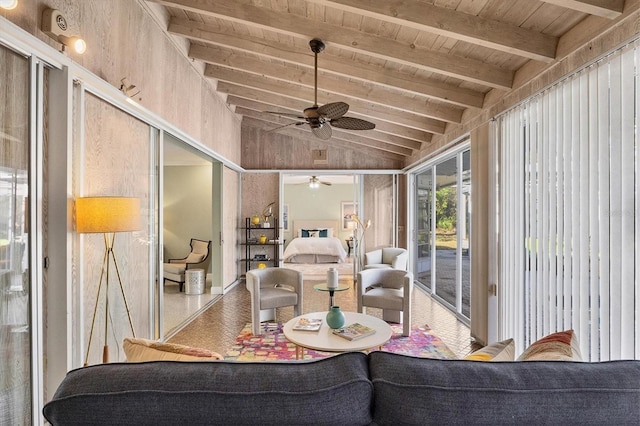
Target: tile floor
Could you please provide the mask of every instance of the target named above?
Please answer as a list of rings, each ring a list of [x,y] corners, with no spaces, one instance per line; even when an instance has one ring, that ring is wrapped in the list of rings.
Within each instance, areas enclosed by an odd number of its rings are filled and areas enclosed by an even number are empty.
[[[224,355],[233,344],[237,336],[246,323],[250,322],[250,304],[249,293],[246,289],[244,281],[241,281],[215,302],[200,315],[170,338],[169,342],[210,349]],[[429,297],[423,290],[416,286],[413,293],[413,316],[412,321],[414,325],[428,325],[460,358],[479,348],[470,336],[470,329],[458,320],[455,315]],[[313,290],[313,285],[324,280],[305,279],[303,313],[327,310],[329,301],[328,293]],[[356,311],[356,289],[352,286],[349,290],[335,293],[335,303],[347,311]],[[293,317],[293,307],[278,308],[276,313],[278,321],[285,322]],[[367,313],[381,318],[381,310],[370,308]],[[352,278],[341,277],[340,282],[353,284]]]

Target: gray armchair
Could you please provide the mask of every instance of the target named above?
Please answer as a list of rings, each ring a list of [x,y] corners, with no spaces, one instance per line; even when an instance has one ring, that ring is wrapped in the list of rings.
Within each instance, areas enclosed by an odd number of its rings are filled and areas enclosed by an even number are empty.
[[[255,336],[262,334],[260,328],[261,322],[275,319],[275,308],[289,306],[293,306],[294,310],[294,316],[299,316],[302,312],[303,294],[303,276],[301,272],[295,270],[283,268],[272,267],[268,268],[251,270],[246,273],[246,288],[250,293],[251,299],[252,332]]]
[[[365,262],[364,269],[381,268],[407,270],[408,262],[408,254],[407,250],[403,248],[386,247],[365,253]]]
[[[357,282],[357,308],[359,313],[364,313],[366,307],[378,308],[383,310],[383,318],[386,322],[403,323],[403,336],[409,336],[411,329],[411,306],[413,286],[413,278],[411,273],[406,271],[393,269],[373,268],[375,269],[366,269],[358,273]]]
[[[209,267],[211,259],[211,241],[207,241],[196,239],[190,239],[191,252],[186,257],[178,259],[168,259],[168,262],[163,264],[164,280],[170,281],[178,283],[180,292],[182,292],[185,281],[185,271],[191,269],[203,269],[206,275],[209,271]]]

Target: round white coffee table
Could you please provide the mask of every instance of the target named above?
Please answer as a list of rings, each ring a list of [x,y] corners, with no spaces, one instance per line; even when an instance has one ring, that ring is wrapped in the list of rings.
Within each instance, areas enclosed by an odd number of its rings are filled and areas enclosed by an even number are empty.
[[[355,323],[360,323],[376,330],[374,334],[362,338],[357,340],[349,340],[332,333],[332,329],[326,324],[326,318],[327,312],[317,312],[306,314],[293,318],[284,325],[283,330],[285,336],[288,340],[296,345],[296,360],[303,357],[305,348],[310,349],[327,352],[344,352],[363,351],[378,347],[381,348],[391,337],[393,333],[392,328],[384,321],[378,318],[364,314],[353,312],[344,312],[345,316],[345,326]],[[299,331],[293,330],[293,327],[301,317],[312,318],[320,318],[324,320],[319,331]]]

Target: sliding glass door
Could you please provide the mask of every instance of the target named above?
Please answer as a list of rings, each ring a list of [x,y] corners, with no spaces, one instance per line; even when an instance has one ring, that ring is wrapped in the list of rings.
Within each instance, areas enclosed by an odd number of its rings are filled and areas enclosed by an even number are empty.
[[[413,266],[416,280],[426,288],[433,295],[447,306],[464,318],[470,317],[470,221],[471,215],[470,160],[470,151],[466,149],[427,167],[415,175],[415,206],[414,245],[415,261]]]
[[[0,371],[0,425],[15,425],[31,424],[32,398],[31,347],[32,336],[31,311],[30,246],[28,208],[30,192],[29,107],[30,68],[28,59],[0,46],[0,73],[4,84],[0,92]]]

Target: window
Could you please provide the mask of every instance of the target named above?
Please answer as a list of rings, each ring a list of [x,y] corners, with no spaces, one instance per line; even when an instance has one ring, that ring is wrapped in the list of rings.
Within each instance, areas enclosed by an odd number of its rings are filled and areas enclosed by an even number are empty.
[[[573,329],[578,333],[583,359],[594,361],[640,357],[637,310],[640,305],[640,236],[638,152],[638,114],[640,103],[638,79],[640,53],[637,42],[623,48],[500,116],[497,121],[497,134],[501,160],[499,183],[500,285],[501,323],[500,336],[514,337],[520,350],[540,337],[554,331]]]

